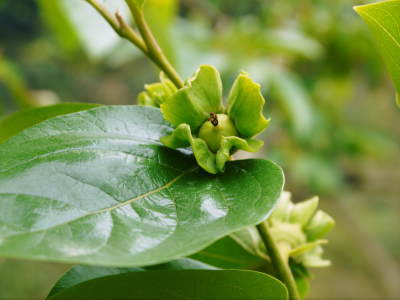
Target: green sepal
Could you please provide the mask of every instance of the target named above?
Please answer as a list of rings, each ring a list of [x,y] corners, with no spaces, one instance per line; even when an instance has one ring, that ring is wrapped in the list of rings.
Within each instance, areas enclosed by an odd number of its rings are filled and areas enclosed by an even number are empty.
[[[323,211],[319,210],[313,217],[307,226],[306,225],[305,231],[309,240],[313,241],[319,239],[323,237],[335,226],[335,222],[333,218],[329,215]]]
[[[236,136],[231,136],[227,137],[223,137],[221,144],[221,146],[216,155],[216,165],[218,170],[222,172],[224,169],[225,163],[230,160],[231,156],[234,152],[238,150],[242,150],[250,152],[256,152],[262,147],[264,143],[262,140],[252,139],[246,139],[240,138]]]
[[[320,245],[313,248],[309,251],[304,253],[300,259],[299,259],[305,267],[311,268],[315,268],[326,267],[330,266],[331,264],[330,260],[322,259],[323,249]]]
[[[289,220],[290,220],[291,223],[297,223],[302,225],[302,227],[303,227],[309,223],[316,211],[318,207],[319,201],[318,197],[313,197],[313,198],[300,202],[292,206]]]
[[[321,240],[323,239],[315,241],[306,243],[298,247],[291,250],[289,255],[295,259],[300,256],[309,251],[310,251],[316,247],[319,246],[323,245],[328,243],[328,240]]]
[[[290,214],[290,210],[287,208],[292,207],[291,198],[291,193],[286,191],[283,191],[275,208],[272,213],[270,218],[269,219],[272,223],[272,220],[276,221],[277,220],[281,222],[289,222]]]
[[[207,119],[210,115],[210,113],[223,113],[224,109],[222,101],[222,84],[220,76],[218,72],[214,67],[207,65],[202,65],[192,78],[190,78],[180,90],[166,100],[161,106],[161,110],[165,119],[176,127],[183,123],[185,123],[189,125],[193,133],[196,133],[199,128]]]
[[[139,93],[137,100],[139,105],[148,106],[160,107],[161,104],[166,101],[166,99],[174,94],[177,90],[174,84],[170,80],[165,77],[164,73],[160,72],[160,82],[145,85],[145,91]]]
[[[191,147],[196,160],[200,167],[212,174],[216,174],[220,172],[223,172],[226,162],[229,161],[234,151],[241,150],[252,152],[258,151],[263,145],[263,141],[254,139],[243,139],[235,136],[225,137],[222,140],[221,146],[217,153],[210,152],[208,145],[204,140],[193,136],[189,125],[184,123],[179,125],[170,135],[162,137],[160,141],[166,146],[173,149],[180,148]]]
[[[236,79],[233,85],[228,98],[228,106],[227,111],[230,118],[234,121],[236,128],[242,137],[247,138],[255,136],[264,130],[268,125],[269,121],[263,115],[263,109],[265,102],[265,100],[261,93],[261,89],[260,85],[251,80],[247,74],[242,72]]]
[[[166,146],[174,149],[178,148],[182,148],[191,146],[193,153],[198,164],[202,168],[208,172],[214,174],[218,173],[216,166],[216,155],[209,150],[208,146],[205,141],[199,138],[194,138],[192,135],[191,130],[189,125],[184,123],[179,125],[172,133],[171,135],[165,136],[159,140]]]

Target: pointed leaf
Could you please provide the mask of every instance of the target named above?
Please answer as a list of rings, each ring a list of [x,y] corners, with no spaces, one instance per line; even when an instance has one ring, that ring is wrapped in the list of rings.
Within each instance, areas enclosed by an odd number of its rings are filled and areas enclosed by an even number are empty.
[[[243,73],[236,78],[228,98],[228,114],[234,122],[237,129],[242,137],[249,138],[254,136],[264,130],[267,126],[269,121],[263,116],[263,109],[265,102],[260,90],[260,85],[252,81],[247,74]]]
[[[161,300],[166,299],[205,299],[271,299],[282,300],[287,299],[287,292],[283,284],[276,279],[270,276],[259,272],[240,270],[166,270],[162,271],[135,272],[103,277],[87,281],[59,293],[48,299],[52,299],[140,299],[144,300],[157,299]]]
[[[376,41],[380,49],[387,66],[397,89],[398,93],[400,92],[400,33],[399,29],[400,25],[400,0],[389,0],[355,7],[356,12],[361,16],[368,25],[373,34]]]
[[[219,238],[243,227],[256,224],[266,218],[279,195],[283,184],[283,175],[281,169],[271,162],[262,160],[248,160],[229,162],[224,173],[214,176],[201,170],[188,151],[175,151],[161,146],[159,139],[173,131],[156,108],[137,106],[98,107],[98,108],[52,118],[29,128],[0,144],[0,256],[52,261],[129,267],[156,264],[197,252]]]
[[[207,65],[202,65],[191,79],[189,79],[184,88],[180,89],[176,94],[165,101],[161,106],[161,110],[166,120],[170,122],[175,126],[178,126],[183,123],[189,124],[193,133],[196,133],[198,129],[210,115],[211,112],[218,113],[223,112],[222,97],[222,83],[218,72],[214,67]]]
[[[30,109],[20,111],[15,113],[0,120],[0,143],[21,131],[38,123],[56,116],[70,113],[90,109],[100,105],[95,104],[83,103],[63,103],[54,105]]]

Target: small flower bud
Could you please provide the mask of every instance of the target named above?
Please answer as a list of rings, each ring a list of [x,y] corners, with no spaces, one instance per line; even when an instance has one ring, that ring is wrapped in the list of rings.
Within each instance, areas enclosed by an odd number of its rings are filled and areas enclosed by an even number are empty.
[[[313,241],[318,239],[324,236],[332,229],[335,224],[335,222],[331,216],[320,210],[314,215],[314,216],[308,225],[306,226],[305,231],[307,235],[309,240]]]

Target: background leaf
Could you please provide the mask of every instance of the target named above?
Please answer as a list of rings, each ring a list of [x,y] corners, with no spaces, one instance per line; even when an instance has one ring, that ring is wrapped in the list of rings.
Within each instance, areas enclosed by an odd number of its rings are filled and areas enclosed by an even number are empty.
[[[250,299],[287,299],[287,293],[285,287],[277,280],[265,274],[253,271],[235,270],[169,270],[164,271],[134,272],[99,278],[85,282],[57,294],[49,299],[86,299],[90,298],[103,299],[161,299]]]
[[[55,35],[57,41],[67,53],[72,54],[76,54],[80,49],[80,45],[79,36],[75,29],[71,23],[68,18],[68,14],[66,14],[61,0],[48,1],[46,0],[38,0],[37,2],[40,8],[41,12],[42,19]]]
[[[90,109],[98,106],[97,104],[81,103],[62,103],[64,104],[59,104],[37,108],[29,109],[20,111],[4,118],[0,120],[0,143],[21,131],[38,123],[56,116],[70,113]]]
[[[211,265],[226,269],[259,269],[264,265],[265,261],[259,257],[257,257],[244,250],[230,235],[223,238],[217,241],[211,245],[199,252],[191,256],[191,257],[195,259]]]
[[[400,0],[389,0],[355,7],[355,9],[368,25],[371,30],[383,56],[398,92],[400,92],[400,30],[399,32],[400,24]],[[399,103],[397,94],[397,102]]]
[[[122,274],[132,272],[141,272],[151,270],[181,270],[188,269],[186,270],[202,269],[215,269],[217,268],[192,259],[186,258],[182,258],[167,263],[143,268],[138,267],[134,268],[114,268],[108,267],[86,266],[79,265],[73,267],[60,278],[49,294],[50,297],[64,290],[83,282],[93,279],[111,275]]]
[[[311,100],[300,79],[294,74],[284,69],[271,67],[269,82],[272,99],[277,101],[282,108],[282,110],[286,115],[294,133],[300,137],[304,138],[309,136],[314,123],[314,113]]]
[[[4,84],[8,89],[10,93],[13,97],[18,106],[25,108],[31,107],[35,107],[35,101],[18,69],[11,61],[7,60],[0,53],[0,84]],[[0,100],[4,101],[3,99]]]
[[[213,176],[201,170],[188,151],[174,151],[161,146],[159,138],[171,132],[172,128],[164,121],[158,109],[147,107],[125,106],[98,108],[52,118],[25,130],[0,145],[0,256],[115,266],[140,266],[160,263],[195,253],[219,238],[243,227],[256,224],[268,215],[283,187],[283,175],[281,169],[270,161],[258,160],[233,161],[227,164],[225,173]]]

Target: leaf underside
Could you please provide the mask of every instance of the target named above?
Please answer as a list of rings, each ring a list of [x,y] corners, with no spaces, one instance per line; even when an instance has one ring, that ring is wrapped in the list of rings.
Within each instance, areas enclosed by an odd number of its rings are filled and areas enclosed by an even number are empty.
[[[170,150],[159,143],[160,137],[169,134],[173,129],[163,119],[158,109],[148,107],[128,106],[108,106],[56,117],[38,124],[23,131],[0,145],[0,256],[18,258],[126,267],[152,265],[195,253],[219,238],[245,226],[256,224],[266,218],[281,193],[284,178],[281,169],[273,163],[263,160],[246,160],[227,163],[225,174],[211,175],[198,168],[190,152]]]

